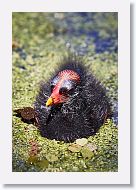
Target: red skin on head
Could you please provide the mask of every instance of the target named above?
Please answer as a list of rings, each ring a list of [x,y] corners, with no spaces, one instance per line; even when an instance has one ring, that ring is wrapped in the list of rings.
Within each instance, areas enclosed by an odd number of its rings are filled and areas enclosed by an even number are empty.
[[[65,79],[66,80],[72,80],[77,82],[78,84],[80,81],[80,76],[75,72],[71,70],[64,70],[58,73],[59,79],[59,80],[55,87],[54,88],[50,97],[53,99],[53,104],[58,104],[64,102],[66,102],[68,98],[68,96],[67,95],[63,95],[59,93],[59,91]]]

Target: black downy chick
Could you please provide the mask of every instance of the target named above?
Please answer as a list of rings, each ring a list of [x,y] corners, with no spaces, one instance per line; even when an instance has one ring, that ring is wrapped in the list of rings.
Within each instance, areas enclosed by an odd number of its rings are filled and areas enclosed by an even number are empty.
[[[89,71],[80,60],[71,58],[65,58],[61,67],[51,79],[46,83],[41,86],[40,91],[38,95],[34,104],[35,120],[38,127],[40,131],[42,136],[51,139],[55,139],[60,141],[71,142],[79,138],[88,137],[95,134],[97,131],[103,124],[110,113],[110,107],[106,92],[104,88],[96,78]]]
[[[69,57],[64,59],[61,67],[51,79],[46,83],[41,86],[39,94],[36,99],[34,104],[34,108],[28,107],[21,109],[15,110],[17,114],[21,117],[24,122],[30,123],[34,123],[39,129],[42,136],[51,139],[55,139],[60,141],[71,142],[79,138],[88,137],[95,134],[105,121],[107,117],[111,114],[110,106],[108,98],[107,98],[105,89],[89,70],[83,63],[83,61],[76,59],[78,58]]]

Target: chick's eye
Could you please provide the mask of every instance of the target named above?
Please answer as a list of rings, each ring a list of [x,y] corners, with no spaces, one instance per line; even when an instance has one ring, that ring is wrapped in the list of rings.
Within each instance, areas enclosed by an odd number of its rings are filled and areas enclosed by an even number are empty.
[[[59,94],[67,94],[68,90],[66,87],[62,87],[61,89],[60,87]]]

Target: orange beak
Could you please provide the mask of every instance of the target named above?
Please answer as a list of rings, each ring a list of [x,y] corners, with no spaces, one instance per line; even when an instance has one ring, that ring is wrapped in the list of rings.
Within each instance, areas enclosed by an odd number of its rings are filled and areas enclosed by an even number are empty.
[[[53,103],[53,98],[51,97],[50,96],[46,103],[46,105],[47,107],[53,105],[54,101]]]
[[[51,95],[48,99],[46,103],[46,107],[54,105],[65,102],[67,100],[66,96],[64,99],[64,96],[62,100],[62,97],[60,95],[56,96],[58,95],[54,96]]]

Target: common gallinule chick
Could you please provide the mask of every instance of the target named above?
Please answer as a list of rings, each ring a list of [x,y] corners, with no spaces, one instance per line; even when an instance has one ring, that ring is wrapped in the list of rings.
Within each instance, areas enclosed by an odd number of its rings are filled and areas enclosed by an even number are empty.
[[[110,106],[109,101],[106,95],[106,90],[102,85],[94,76],[85,65],[82,60],[76,59],[78,58],[69,57],[64,59],[61,66],[49,81],[41,85],[39,93],[34,104],[34,109],[30,108],[19,109],[18,113],[20,114],[24,121],[33,119],[32,120],[38,127],[42,136],[51,139],[55,139],[60,141],[71,142],[79,138],[88,137],[95,134],[102,125],[110,113]]]

